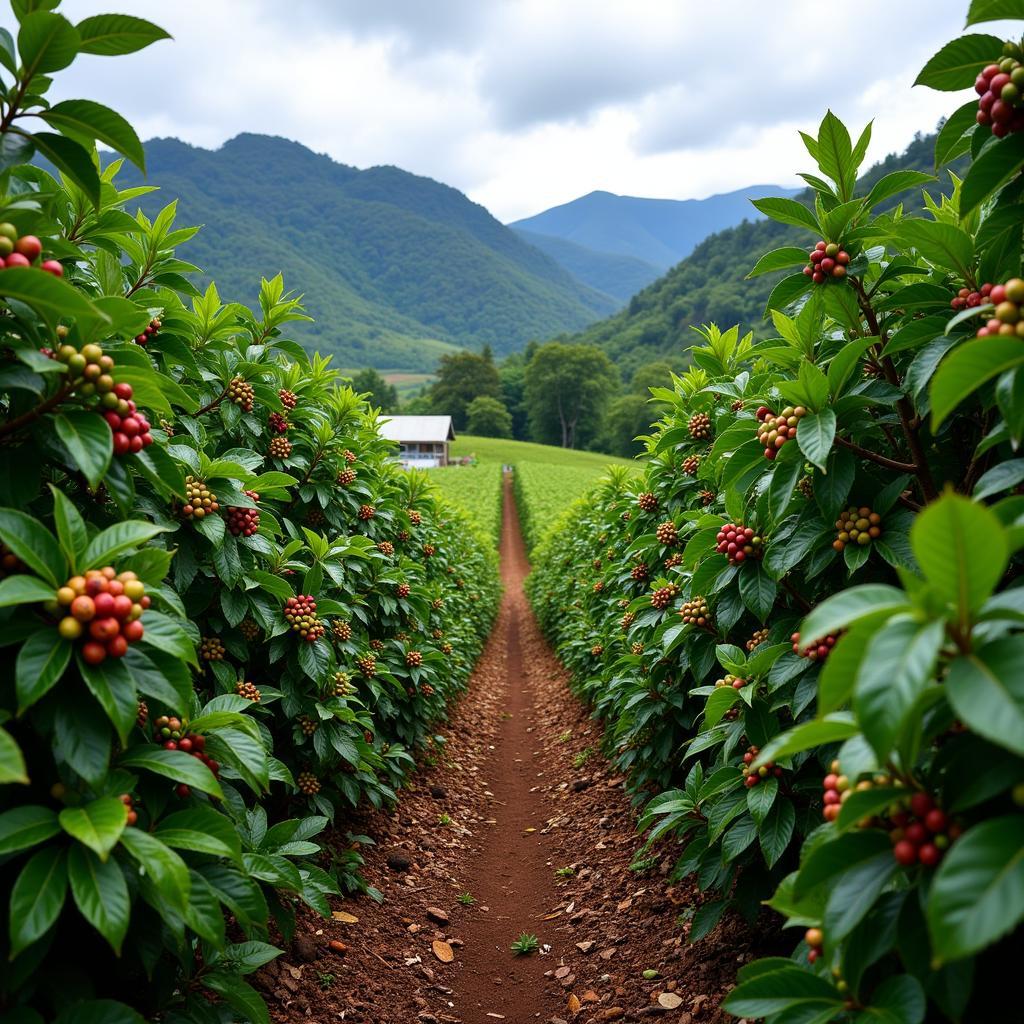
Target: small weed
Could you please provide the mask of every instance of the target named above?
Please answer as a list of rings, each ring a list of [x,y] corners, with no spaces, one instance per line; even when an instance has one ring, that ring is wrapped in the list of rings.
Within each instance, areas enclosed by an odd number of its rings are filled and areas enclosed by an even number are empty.
[[[658,862],[658,856],[649,856],[636,859],[628,866],[630,870],[637,873],[642,873],[656,866]]]
[[[446,813],[439,814],[437,819],[437,823],[442,826],[450,826],[452,823],[452,818]]]
[[[554,875],[558,878],[566,878],[574,876],[574,868],[571,866],[565,866],[554,870]]]
[[[317,978],[318,984],[322,990],[327,991],[333,986],[336,980],[335,976],[331,973],[317,971]]]
[[[569,741],[572,737],[572,730],[567,729],[558,736],[557,742],[563,744]]]
[[[468,892],[465,892],[458,895],[457,899],[459,903],[465,906],[472,906],[476,901],[474,897]]]
[[[594,753],[593,748],[587,747],[575,754],[573,761],[574,765],[577,769],[583,767]]]
[[[512,943],[510,948],[514,955],[519,956],[529,955],[537,951],[539,945],[539,941],[536,935],[524,932]]]

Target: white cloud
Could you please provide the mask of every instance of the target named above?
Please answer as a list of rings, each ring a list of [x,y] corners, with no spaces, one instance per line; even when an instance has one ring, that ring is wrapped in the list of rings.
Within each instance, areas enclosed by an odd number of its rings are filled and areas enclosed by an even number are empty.
[[[961,28],[967,0],[870,0],[823,9],[820,0],[731,0],[729,4],[694,0],[204,0],[121,0],[110,7],[155,20],[176,38],[125,58],[84,57],[58,80],[59,95],[86,95],[119,109],[147,137],[172,134],[199,146],[214,147],[243,130],[290,137],[349,165],[393,164],[455,185],[508,221],[595,190],[683,199],[755,183],[793,184],[810,163],[795,130],[814,128],[827,106],[857,129],[876,118],[869,159],[902,148],[916,130],[930,131],[941,114],[956,108],[959,98],[910,86],[923,61]],[[66,0],[62,8],[73,20],[109,8],[104,0]]]

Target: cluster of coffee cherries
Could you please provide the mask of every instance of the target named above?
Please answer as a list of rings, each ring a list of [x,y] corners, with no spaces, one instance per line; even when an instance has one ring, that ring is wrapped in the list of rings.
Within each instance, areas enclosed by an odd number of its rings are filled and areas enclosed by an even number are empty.
[[[239,680],[235,686],[235,694],[254,703],[260,703],[262,695],[258,687],[251,681]]]
[[[850,259],[849,255],[838,243],[819,240],[816,244],[814,249],[809,252],[809,263],[802,269],[805,275],[811,277],[814,284],[822,284],[830,279],[841,279],[845,277]]]
[[[976,120],[978,124],[990,127],[993,134],[1000,138],[1010,133],[1024,130],[1024,67],[1021,63],[1022,52],[1020,47],[1010,41],[1004,45],[1004,56],[997,62],[986,66],[976,78],[975,89],[979,96]]]
[[[683,564],[683,556],[681,552],[676,552],[665,559],[665,563],[664,563],[666,570]]]
[[[993,315],[976,333],[976,337],[1007,336],[1024,337],[1024,317],[1021,310],[1024,305],[1024,279],[1012,278],[1004,284],[994,286],[988,296],[988,301],[994,305]]]
[[[267,450],[267,456],[271,458],[281,459],[285,459],[289,458],[292,452],[292,443],[287,437],[278,435],[270,440]]]
[[[757,429],[758,440],[764,448],[764,454],[767,459],[774,460],[780,450],[788,441],[796,438],[797,428],[800,419],[805,415],[807,410],[802,406],[787,406],[777,416],[765,406],[760,406],[756,414],[760,424]]]
[[[711,618],[708,605],[703,597],[697,596],[683,604],[679,611],[684,623],[700,627],[706,627],[710,624]]]
[[[745,647],[747,652],[750,653],[757,647],[768,640],[769,636],[769,628],[762,628],[755,631],[752,635],[746,642]]]
[[[604,648],[602,644],[596,644],[592,646],[590,653],[594,657],[600,657],[604,652]]]
[[[421,652],[416,650],[409,650],[405,656],[405,662],[407,667],[414,668],[420,667],[422,664],[423,656]]]
[[[220,764],[205,753],[206,737],[189,731],[186,722],[175,716],[163,716],[157,718],[154,723],[154,739],[162,744],[165,750],[179,750],[189,754],[204,763],[215,777],[219,774]],[[185,784],[180,784],[174,789],[179,797],[188,797],[191,793],[191,788]]]
[[[730,687],[738,690],[748,685],[748,681],[744,678],[740,677],[728,672],[725,676],[715,680],[714,685],[717,688],[721,688]]]
[[[182,514],[187,518],[201,519],[208,515],[216,514],[220,508],[216,494],[209,490],[204,481],[190,475],[185,478],[185,501],[182,508]]]
[[[838,531],[837,538],[833,543],[834,550],[842,552],[848,543],[860,546],[866,546],[881,535],[881,516],[866,506],[862,507],[851,506],[842,512],[835,524]]]
[[[622,617],[620,622],[621,630],[626,631],[631,627],[635,620],[635,613],[627,612]]]
[[[20,267],[29,267],[35,265],[41,256],[43,247],[39,237],[32,235],[19,235],[15,226],[8,222],[0,223],[0,269]],[[57,259],[49,259],[38,264],[40,269],[57,277],[63,277],[64,271],[63,265]]]
[[[760,752],[758,747],[753,745],[748,747],[743,756],[743,768],[744,784],[747,788],[751,788],[770,777],[782,778],[783,768],[770,761],[754,770],[751,766]]]
[[[396,593],[398,597],[403,599],[408,597],[411,592],[411,585],[403,581],[396,586]]]
[[[285,408],[291,410],[297,406],[298,396],[293,392],[287,389],[280,389],[278,393],[280,401]]]
[[[892,829],[889,834],[893,844],[893,855],[899,864],[906,867],[919,863],[926,867],[933,867],[939,863],[952,842],[960,836],[962,828],[937,806],[932,796],[924,792],[916,792],[909,800],[909,810],[901,810],[891,816]]]
[[[959,289],[958,294],[950,302],[951,308],[958,311],[968,308],[973,308],[985,304],[993,288],[992,283],[984,283],[979,290],[973,290],[967,287]]]
[[[280,434],[285,434],[289,430],[291,425],[287,418],[284,414],[275,411],[271,413],[268,418],[268,427],[273,433]]]
[[[239,625],[239,629],[245,639],[250,642],[255,640],[259,637],[261,630],[256,621],[249,617],[245,617]]]
[[[228,507],[227,524],[229,532],[236,536],[251,536],[258,532],[260,521],[260,513],[258,508],[238,507]],[[245,490],[244,494],[255,502],[259,500],[259,493],[251,490]]]
[[[297,723],[304,736],[308,737],[313,735],[317,730],[318,726],[318,722],[308,715],[304,714],[297,717]]]
[[[387,540],[382,540],[377,543],[376,547],[382,554],[388,557],[392,557],[395,552],[394,546],[392,542]]]
[[[732,523],[724,526],[717,534],[716,552],[726,554],[730,564],[741,564],[749,558],[760,558],[763,553],[763,539],[755,533],[753,529],[740,524]]]
[[[148,342],[150,338],[156,336],[159,332],[162,326],[162,322],[158,319],[154,318],[150,322],[143,330],[142,332],[134,337],[134,341],[141,346],[145,346]]]
[[[659,503],[655,494],[651,492],[644,492],[637,496],[637,505],[642,511],[647,512],[655,511],[658,507]]]
[[[224,660],[226,649],[221,639],[215,636],[213,637],[202,637],[200,642],[199,651],[199,655],[202,660],[208,662],[218,662]]]
[[[321,784],[318,778],[311,772],[306,771],[300,773],[297,777],[296,783],[299,790],[303,795],[310,796],[316,795],[321,790]]]
[[[850,786],[850,782],[847,776],[841,774],[841,768],[839,760],[835,760],[831,763],[829,773],[823,778],[823,816],[826,821],[831,822],[835,820],[839,814],[841,805],[853,791]]]
[[[138,814],[135,808],[135,801],[130,793],[121,794],[119,798],[126,808],[126,826],[134,826],[138,820]]]
[[[810,963],[816,962],[821,957],[824,940],[824,934],[820,928],[812,927],[805,932],[804,940],[809,948],[807,958]]]
[[[365,654],[356,658],[356,665],[362,675],[366,678],[372,678],[376,676],[377,667],[375,657],[371,654]]]
[[[688,424],[688,429],[691,436],[697,440],[707,440],[711,438],[712,434],[712,426],[710,417],[707,413],[702,412],[693,414],[689,419]]]
[[[667,607],[680,594],[680,588],[675,584],[669,584],[669,585],[655,589],[651,596],[651,605],[656,609],[661,610]]]
[[[684,459],[682,463],[682,472],[688,476],[695,476],[699,470],[700,462],[700,457],[696,455],[691,455]]]
[[[341,642],[346,642],[351,639],[352,633],[351,625],[347,622],[336,618],[332,623],[332,631],[335,639]]]
[[[427,558],[434,556],[436,552],[435,546],[430,544],[424,544],[422,548],[423,555]]]
[[[338,472],[336,479],[337,485],[345,487],[351,485],[356,479],[357,474],[355,469],[347,467]]]
[[[702,505],[706,506],[712,503],[716,497],[716,493],[713,491],[705,489],[705,490],[700,491],[699,495]]]
[[[838,637],[831,634],[805,645],[800,645],[800,632],[794,632],[791,637],[792,647],[793,652],[804,658],[814,661],[824,661],[836,644]]]
[[[236,376],[230,380],[227,389],[227,395],[230,401],[241,408],[245,412],[251,412],[254,406],[255,394],[252,384],[241,377]]]
[[[373,518],[376,514],[376,510],[374,506],[367,504],[360,505],[358,512],[358,518],[364,521],[367,521]]]
[[[115,364],[112,357],[104,352],[99,344],[87,344],[79,351],[73,344],[65,343],[53,354],[53,358],[67,366],[69,375],[75,380],[81,382],[75,387],[79,394],[88,397],[98,394],[103,395],[114,392],[115,383],[111,374]],[[105,408],[117,408],[116,394],[113,399],[101,399],[101,406]],[[67,328],[58,327],[58,338],[67,337]]]
[[[71,577],[56,593],[54,611],[65,611],[57,626],[61,636],[70,640],[84,639],[81,649],[81,657],[88,665],[98,665],[107,659],[124,657],[130,644],[140,641],[145,633],[140,619],[151,600],[146,594],[144,585],[133,571],[118,573],[113,567],[108,566]]]
[[[673,546],[678,543],[679,537],[677,528],[673,521],[668,520],[658,525],[655,532],[657,541],[665,546]]]
[[[346,672],[340,671],[336,671],[331,680],[331,695],[339,698],[348,695],[351,690],[350,676]]]
[[[151,424],[145,416],[137,411],[136,403],[132,400],[133,388],[127,383],[122,382],[114,385],[112,390],[101,395],[100,403],[106,410],[104,417],[112,431],[114,452],[119,455],[138,452],[152,444]]]
[[[317,604],[311,595],[299,595],[287,598],[284,606],[283,615],[290,628],[308,643],[313,643],[322,637],[326,631],[325,625],[316,615]]]

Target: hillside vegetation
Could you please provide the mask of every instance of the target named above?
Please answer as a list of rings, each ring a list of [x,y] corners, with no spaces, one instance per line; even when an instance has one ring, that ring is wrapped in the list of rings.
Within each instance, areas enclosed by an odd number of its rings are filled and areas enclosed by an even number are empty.
[[[172,139],[155,139],[146,144],[148,180],[132,167],[122,169],[124,184],[159,183],[160,189],[136,200],[151,219],[165,204],[178,199],[182,219],[205,226],[182,253],[205,270],[195,281],[201,287],[215,277],[224,298],[246,302],[255,299],[251,281],[283,271],[287,279],[301,282],[314,321],[296,332],[307,348],[335,355],[341,364],[431,372],[439,356],[460,346],[490,345],[500,354],[521,348],[528,340],[582,327],[617,308],[617,301],[580,283],[549,256],[531,246],[456,189],[393,167],[354,169],[282,138],[243,133],[213,152]]]

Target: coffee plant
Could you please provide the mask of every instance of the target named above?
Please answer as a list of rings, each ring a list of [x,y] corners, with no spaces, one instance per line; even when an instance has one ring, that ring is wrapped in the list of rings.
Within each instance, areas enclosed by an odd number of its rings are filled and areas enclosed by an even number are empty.
[[[937,136],[936,167],[967,153],[971,166],[938,200],[913,198],[929,175],[904,169],[857,188],[871,126],[855,138],[831,112],[805,141],[812,162],[813,205],[782,198],[756,201],[766,216],[807,230],[806,244],[763,254],[750,273],[790,270],[773,288],[765,315],[775,331],[764,339],[707,326],[689,371],[653,396],[670,408],[648,437],[644,475],[633,483],[614,473],[571,510],[538,549],[529,592],[544,626],[606,729],[608,752],[629,775],[649,841],[671,838],[682,848],[674,872],[694,876],[709,896],[692,917],[691,939],[706,935],[729,907],[756,921],[763,900],[797,932],[774,943],[781,955],[744,965],[724,1007],[735,1015],[780,1024],[1002,1020],[1015,1016],[1008,980],[1018,960],[1024,916],[1024,589],[1022,585],[1024,382],[1022,247],[1024,156],[1018,122],[1020,42],[973,32],[950,43],[928,62],[917,82],[944,91],[976,87],[978,96],[950,116]],[[967,24],[1024,15],[1024,5],[974,0]]]
[[[202,293],[189,280],[198,270],[175,253],[197,230],[176,226],[173,203],[152,220],[128,208],[145,189],[118,189],[119,158],[102,163],[95,141],[142,166],[142,146],[124,118],[91,100],[46,101],[52,75],[83,55],[129,54],[167,35],[133,16],[97,15],[72,25],[54,2],[19,2],[16,34],[0,30],[0,640],[9,651],[0,694],[0,888],[9,911],[0,935],[0,1016],[19,1023],[85,1021],[269,1021],[262,999],[243,977],[275,957],[291,936],[298,902],[327,915],[329,895],[362,884],[321,834],[355,804],[389,802],[411,769],[416,749],[441,742],[430,730],[465,682],[496,609],[497,583],[492,547],[418,475],[400,472],[367,404],[324,359],[308,355],[287,337],[288,325],[307,317],[279,278],[262,282],[257,310],[221,300],[213,284]]]

